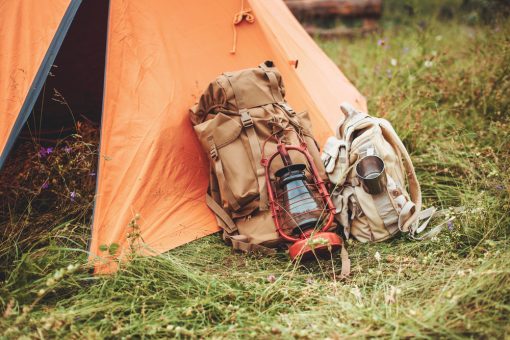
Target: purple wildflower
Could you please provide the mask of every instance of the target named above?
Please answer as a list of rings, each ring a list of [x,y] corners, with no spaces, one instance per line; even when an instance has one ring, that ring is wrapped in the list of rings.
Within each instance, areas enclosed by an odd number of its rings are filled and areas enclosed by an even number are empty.
[[[502,185],[497,185],[494,187],[498,190],[504,190],[504,186]]]
[[[44,190],[49,188],[49,184],[48,181],[46,181],[42,184],[41,189]]]
[[[94,177],[95,175],[96,177],[96,173],[94,172],[90,172],[89,175],[90,176]]]
[[[448,221],[447,225],[449,230],[451,231],[455,228],[453,227],[454,225],[453,221],[449,220],[451,221]]]
[[[42,157],[46,157],[49,154],[46,148],[42,147],[41,148],[39,151],[39,155]]]
[[[76,197],[76,192],[74,191],[73,190],[70,194],[71,203],[72,202],[74,202]]]
[[[70,153],[72,150],[72,148],[68,146],[67,145],[64,149],[64,150],[66,153]]]
[[[311,278],[307,278],[306,282],[309,286],[310,285],[314,283],[314,280]]]
[[[380,39],[377,41],[377,45],[379,46],[383,46],[385,45],[385,41],[384,39]]]
[[[276,279],[275,275],[272,274],[267,277],[267,281],[270,283],[274,283],[276,280]]]
[[[39,149],[39,154],[41,157],[45,157],[52,153],[54,149],[53,147],[49,147],[47,148],[41,147],[40,151]]]

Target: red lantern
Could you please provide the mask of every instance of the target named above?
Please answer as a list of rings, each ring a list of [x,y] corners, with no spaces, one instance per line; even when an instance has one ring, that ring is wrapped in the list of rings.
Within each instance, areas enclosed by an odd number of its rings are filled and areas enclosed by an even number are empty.
[[[276,229],[283,239],[293,243],[289,248],[289,254],[292,260],[311,258],[315,256],[328,256],[332,252],[342,247],[342,239],[335,233],[328,231],[332,225],[336,209],[314,163],[312,156],[308,152],[306,143],[300,138],[300,145],[287,145],[279,138],[276,152],[268,158],[263,155],[262,164],[264,166],[270,206]],[[308,164],[296,163],[294,165],[288,151],[296,151],[302,154]],[[271,164],[279,155],[284,166],[272,174]]]

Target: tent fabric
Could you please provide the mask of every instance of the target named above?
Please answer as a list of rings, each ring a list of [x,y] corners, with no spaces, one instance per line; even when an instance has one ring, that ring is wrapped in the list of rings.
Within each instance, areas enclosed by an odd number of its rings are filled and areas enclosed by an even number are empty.
[[[98,177],[90,247],[90,259],[108,258],[108,252],[100,249],[115,243],[120,245],[119,255],[127,254],[131,232],[140,233],[140,239],[148,253],[160,253],[217,231],[217,225],[205,202],[209,164],[194,134],[188,115],[188,109],[196,102],[208,83],[221,73],[255,66],[266,60],[273,60],[283,76],[287,92],[287,99],[296,111],[309,110],[317,140],[322,144],[342,117],[339,106],[344,100],[366,110],[366,101],[307,34],[281,0],[224,0],[218,1],[196,0],[156,0],[146,1],[110,0],[107,36],[106,63]],[[28,0],[20,1],[0,0],[0,149],[4,158],[20,123],[24,123],[31,98],[37,91],[38,78],[44,79],[80,0]],[[245,10],[251,9],[256,21],[252,23],[242,22],[236,26],[237,40],[236,53],[232,54],[234,16],[240,12],[243,3]],[[116,269],[112,261],[96,266],[96,272],[106,272]],[[137,228],[129,224],[138,214]],[[297,69],[289,62],[299,60]]]
[[[1,167],[10,149],[32,109],[36,98],[50,69],[59,47],[77,9],[81,1],[59,0],[31,0],[17,1],[1,0],[0,5],[0,162]]]
[[[244,22],[237,26],[237,52],[232,55],[232,19],[240,10],[241,0],[203,1],[154,0],[149,2],[119,1],[113,0],[110,7],[105,90],[98,184],[91,249],[91,255],[101,255],[100,246],[116,243],[125,249],[129,242],[127,236],[132,231],[129,223],[136,214],[140,215],[139,226],[143,243],[156,252],[162,252],[217,231],[218,227],[204,200],[208,182],[208,163],[195,136],[188,117],[188,109],[197,99],[206,85],[220,73],[255,66],[267,59],[273,60],[281,72],[287,89],[287,99],[296,110],[309,110],[317,137],[321,143],[330,135],[341,116],[339,104],[346,100],[365,110],[365,100],[306,33],[282,1],[268,0],[245,1],[245,8],[251,7],[255,18],[254,24]],[[299,59],[298,69],[294,68],[288,61]],[[107,266],[98,271],[108,271]]]

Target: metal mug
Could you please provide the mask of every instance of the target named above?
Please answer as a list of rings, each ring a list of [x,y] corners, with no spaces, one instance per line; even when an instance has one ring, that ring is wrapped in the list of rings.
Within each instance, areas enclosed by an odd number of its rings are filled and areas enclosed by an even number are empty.
[[[356,173],[358,177],[361,181],[363,189],[368,193],[374,195],[379,194],[385,190],[387,183],[385,172],[385,165],[383,160],[379,157],[374,155],[369,155],[371,156],[366,156],[359,160],[356,166]]]

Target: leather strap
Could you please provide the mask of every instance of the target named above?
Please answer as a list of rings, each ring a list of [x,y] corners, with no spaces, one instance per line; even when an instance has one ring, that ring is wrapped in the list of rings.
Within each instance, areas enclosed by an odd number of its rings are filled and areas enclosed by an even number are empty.
[[[342,244],[341,253],[340,251],[341,263],[341,278],[345,278],[349,276],[350,274],[351,268],[351,264],[347,250],[344,244]]]
[[[276,249],[269,248],[258,244],[250,243],[248,237],[244,235],[232,235],[224,234],[223,236],[226,241],[231,243],[233,250],[239,250],[246,253],[257,253],[267,255],[272,255],[277,253]]]
[[[405,229],[404,228],[405,223],[403,222],[410,219],[414,212],[415,206],[414,202],[410,201],[407,201],[402,208],[398,217],[398,227],[400,231],[405,232],[409,231],[409,228]]]
[[[226,197],[225,197],[229,204],[230,204],[234,211],[240,210],[240,206],[238,203],[229,187],[226,179],[221,161],[219,158],[218,151],[212,137],[209,137],[208,141],[210,146],[210,155],[213,162],[215,173],[218,178],[219,185],[221,186],[222,192]]]
[[[295,113],[295,112],[286,102],[282,101],[275,104],[276,107],[280,109],[282,113],[286,116],[289,121],[290,124],[294,127],[298,134],[304,134],[310,136],[313,140],[313,136],[306,132]],[[320,148],[317,144],[317,147],[320,151]]]
[[[214,213],[223,223],[223,226],[225,230],[229,233],[233,233],[237,231],[237,227],[235,223],[232,219],[220,205],[208,194],[206,194],[206,203],[208,206]]]
[[[425,210],[421,211],[418,218],[414,224],[410,228],[409,237],[414,240],[422,240],[429,239],[437,235],[444,227],[447,224],[455,219],[455,216],[449,218],[445,220],[424,234],[423,232],[426,228],[433,217],[440,217],[445,215],[445,210],[438,211],[433,207],[432,207]]]
[[[253,121],[248,110],[246,109],[240,109],[241,118],[241,122],[246,132],[250,146],[251,151],[255,165],[259,194],[260,195],[259,206],[260,211],[264,211],[268,210],[268,195],[266,182],[265,177],[265,171],[261,163],[262,157],[260,144],[254,128]]]
[[[233,249],[242,251],[246,253],[258,253],[268,255],[276,254],[276,250],[258,244],[250,243],[248,236],[236,234],[238,229],[235,223],[222,207],[208,194],[206,194],[206,204],[223,223],[222,224],[224,231],[223,238],[226,242],[230,243]]]

